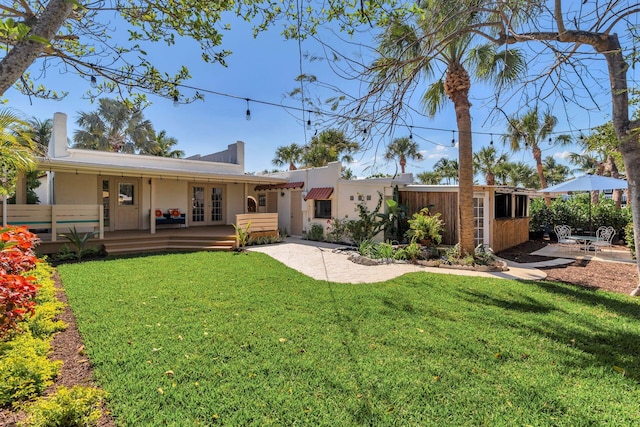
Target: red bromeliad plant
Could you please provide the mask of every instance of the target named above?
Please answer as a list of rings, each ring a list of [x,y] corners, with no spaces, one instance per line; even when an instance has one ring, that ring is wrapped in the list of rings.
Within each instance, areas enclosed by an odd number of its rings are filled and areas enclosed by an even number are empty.
[[[0,230],[0,340],[13,331],[18,329],[18,322],[28,315],[34,314],[35,298],[37,291],[36,278],[31,276],[23,276],[22,274],[34,268],[38,259],[35,254],[34,247],[39,241],[37,235],[28,231],[27,227],[11,227],[7,229]]]

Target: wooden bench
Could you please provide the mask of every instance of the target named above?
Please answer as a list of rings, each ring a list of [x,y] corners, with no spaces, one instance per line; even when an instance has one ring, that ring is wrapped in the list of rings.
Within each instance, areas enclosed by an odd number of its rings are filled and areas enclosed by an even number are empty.
[[[156,226],[163,225],[177,225],[186,226],[186,213],[181,213],[179,217],[171,216],[171,213],[163,213],[163,215],[155,217]]]

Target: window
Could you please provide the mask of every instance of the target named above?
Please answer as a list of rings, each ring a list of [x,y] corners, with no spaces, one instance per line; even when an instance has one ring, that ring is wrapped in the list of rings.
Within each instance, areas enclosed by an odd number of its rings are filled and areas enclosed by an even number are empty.
[[[331,219],[331,210],[332,206],[331,204],[331,200],[314,200],[314,217],[316,218]]]
[[[516,195],[515,198],[515,217],[518,218],[526,217],[527,215],[527,210],[528,196],[524,195]]]
[[[118,206],[134,206],[134,185],[130,183],[119,183],[119,187]]]
[[[504,218],[510,218],[511,216],[512,199],[510,194],[505,194],[495,193],[495,219]]]
[[[261,207],[265,207],[266,205],[266,195],[264,194],[259,194],[258,197],[258,206]]]

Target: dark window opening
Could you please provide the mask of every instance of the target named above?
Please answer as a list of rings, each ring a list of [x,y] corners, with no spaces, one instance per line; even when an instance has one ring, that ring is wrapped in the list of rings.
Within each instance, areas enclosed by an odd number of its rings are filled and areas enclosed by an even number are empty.
[[[528,196],[524,195],[516,195],[515,198],[515,217],[518,218],[522,218],[527,216],[527,210]]]
[[[314,217],[316,218],[331,219],[331,200],[315,200],[314,205]]]
[[[510,194],[505,194],[495,193],[495,219],[502,218],[510,218],[511,216],[512,198]]]

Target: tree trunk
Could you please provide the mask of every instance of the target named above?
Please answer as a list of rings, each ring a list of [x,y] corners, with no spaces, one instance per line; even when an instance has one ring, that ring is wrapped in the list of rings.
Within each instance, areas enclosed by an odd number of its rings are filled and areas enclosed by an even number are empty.
[[[404,155],[400,155],[400,161],[399,161],[401,169],[401,173],[404,174],[407,161],[406,163],[406,158]]]
[[[612,120],[614,129],[619,142],[619,148],[624,161],[628,184],[628,203],[631,207],[636,250],[638,270],[640,271],[640,143],[638,139],[638,133],[631,129],[629,117],[628,92],[626,74],[628,67],[623,58],[617,34],[611,34],[606,39],[607,43],[603,46],[593,43],[596,50],[604,55],[607,61],[611,86],[612,100]],[[640,282],[637,287],[631,295],[640,295]]]
[[[618,179],[620,178],[620,174],[614,159],[612,155],[608,155],[607,162],[607,168],[609,172],[611,177]],[[615,204],[616,209],[621,209],[622,198],[622,194],[623,190],[618,189],[613,191],[613,200]]]
[[[47,45],[41,42],[24,39],[16,44],[6,55],[0,62],[0,95],[3,95],[24,73],[41,54]],[[60,28],[70,16],[73,10],[74,2],[67,0],[50,0],[41,14],[30,22],[31,26],[30,35],[37,36],[47,40],[52,40]]]
[[[532,154],[535,161],[538,175],[540,182],[541,188],[547,188],[547,183],[546,178],[544,175],[544,171],[542,161],[542,154],[541,150],[537,144],[532,144]],[[545,203],[547,206],[551,206],[551,199],[548,193],[545,193],[544,196]]]
[[[564,26],[560,0],[556,0],[554,10],[554,16],[559,32],[536,32],[513,35],[503,34],[497,44],[536,41],[554,41],[592,46],[598,53],[603,55],[607,62],[612,101],[612,123],[618,142],[618,147],[623,157],[628,180],[628,203],[631,207],[635,240],[635,246],[637,255],[637,265],[640,273],[640,144],[638,132],[640,125],[636,120],[632,128],[629,118],[629,94],[626,75],[628,67],[624,59],[617,34],[601,33],[586,31],[565,30]],[[631,295],[640,296],[640,282]]]
[[[471,127],[470,104],[468,95],[471,84],[469,74],[462,65],[454,62],[448,64],[444,85],[445,92],[455,105],[456,119],[459,136],[458,140],[459,148],[458,171],[458,209],[459,231],[459,243],[462,251],[473,256],[475,250],[474,229],[473,186],[473,157]]]

